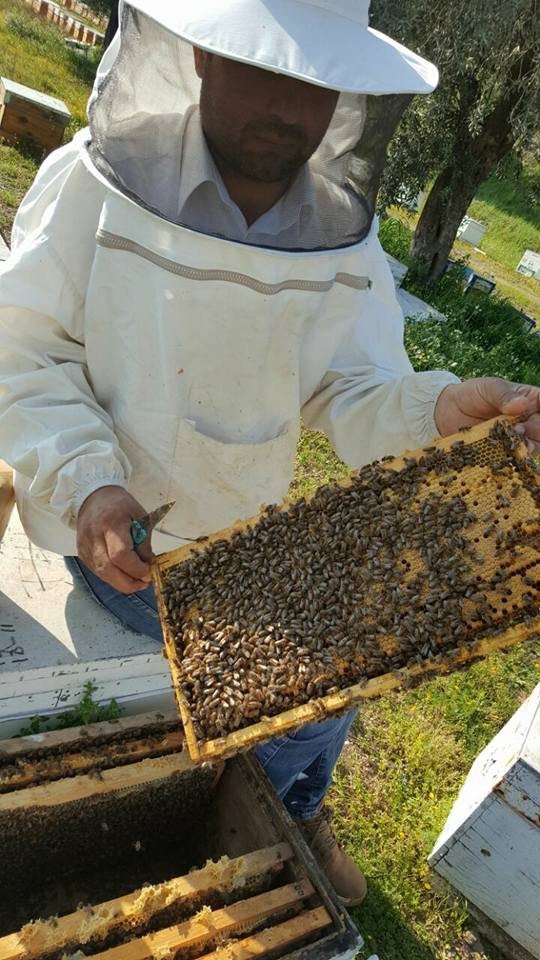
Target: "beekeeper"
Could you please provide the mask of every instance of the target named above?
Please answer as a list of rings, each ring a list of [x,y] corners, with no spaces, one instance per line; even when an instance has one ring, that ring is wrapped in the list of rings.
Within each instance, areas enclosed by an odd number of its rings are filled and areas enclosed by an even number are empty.
[[[291,479],[300,421],[325,432],[338,455],[353,468],[503,412],[522,414],[531,445],[540,443],[540,390],[489,378],[462,383],[449,371],[414,373],[403,346],[403,321],[373,215],[351,178],[352,151],[361,136],[365,94],[430,93],[438,81],[435,67],[368,26],[368,0],[126,0],[120,10],[121,31],[103,59],[89,106],[89,127],[45,161],[17,216],[11,253],[0,282],[0,452],[14,468],[18,508],[28,536],[39,546],[63,554],[105,605],[136,630],[161,637],[147,565],[132,549],[130,521],[173,498],[177,505],[154,535],[153,550],[164,551],[257,513],[261,504],[282,500]],[[352,715],[303,729],[261,747],[258,756],[346,904],[361,903],[367,887],[361,871],[337,844],[321,806]]]

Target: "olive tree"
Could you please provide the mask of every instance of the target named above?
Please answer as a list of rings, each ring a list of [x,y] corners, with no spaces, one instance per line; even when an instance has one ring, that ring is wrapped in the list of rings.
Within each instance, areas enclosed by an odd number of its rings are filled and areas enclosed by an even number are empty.
[[[426,264],[429,278],[434,282],[443,272],[460,223],[479,187],[513,148],[522,149],[538,129],[540,77],[540,34],[537,0],[479,0],[473,5],[463,0],[372,0],[372,24],[431,59],[439,67],[441,78],[438,90],[432,96],[415,98],[406,110],[396,134],[390,144],[379,197],[380,207],[407,197],[413,198],[430,179],[434,180],[413,237],[411,253]]]

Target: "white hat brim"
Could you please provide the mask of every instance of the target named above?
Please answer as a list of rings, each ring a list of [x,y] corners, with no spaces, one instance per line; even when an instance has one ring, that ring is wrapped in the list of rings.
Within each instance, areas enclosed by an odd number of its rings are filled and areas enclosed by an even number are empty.
[[[124,0],[127,4],[192,44],[217,54],[343,92],[377,95],[401,93],[431,93],[438,84],[438,71],[434,65],[380,32],[323,7],[295,0],[195,0],[191,4],[181,0]]]

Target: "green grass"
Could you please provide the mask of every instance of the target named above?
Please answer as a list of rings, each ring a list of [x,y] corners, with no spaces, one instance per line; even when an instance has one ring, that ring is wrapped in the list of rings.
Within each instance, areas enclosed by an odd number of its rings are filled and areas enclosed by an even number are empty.
[[[33,180],[40,162],[34,151],[7,145],[0,140],[0,232],[10,244],[12,223],[19,205]]]
[[[367,945],[360,957],[376,953],[384,960],[496,960],[498,952],[478,942],[469,926],[466,904],[432,875],[425,861],[446,819],[474,759],[518,708],[540,679],[540,642],[532,641],[496,655],[467,669],[426,683],[406,693],[397,694],[364,706],[339,764],[335,784],[329,796],[337,834],[368,876],[369,892],[366,903],[353,914]],[[334,455],[323,435],[303,430],[292,491],[293,496],[306,495],[322,483],[344,476],[346,469]]]
[[[471,216],[485,224],[488,229],[479,247],[493,260],[515,271],[525,249],[531,249],[540,252],[540,164],[531,163],[518,178],[507,180],[492,178],[483,184],[469,210]]]
[[[540,281],[523,275],[486,255],[479,252],[469,245],[458,241],[454,243],[453,253],[455,257],[466,260],[469,266],[478,273],[496,282],[496,291],[498,295],[507,299],[516,307],[535,320],[540,324]]]
[[[348,468],[336,457],[324,435],[313,431],[303,430],[298,445],[294,479],[289,492],[292,499],[312,493],[322,484],[338,480],[346,476],[349,472]]]
[[[77,129],[86,124],[86,103],[90,92],[99,51],[94,52],[92,59],[87,60],[78,56],[65,45],[63,35],[57,26],[45,22],[32,12],[19,0],[0,0],[0,74],[21,83],[63,100],[73,114],[64,139],[69,141]],[[9,145],[0,139],[0,231],[9,244],[12,224],[17,208],[34,178],[41,161],[41,152],[27,144]]]
[[[8,78],[63,100],[71,111],[73,118],[66,133],[66,139],[86,123],[86,105],[96,64],[76,56],[64,43],[64,36],[58,27],[48,23],[30,12],[21,0],[0,0],[0,73]]]
[[[473,760],[502,727],[540,678],[540,643],[531,642],[504,655],[495,655],[463,672],[427,683],[410,693],[391,697],[363,709],[350,744],[341,761],[331,798],[337,830],[343,842],[364,869],[370,882],[370,892],[365,906],[354,916],[367,942],[367,956],[374,951],[386,960],[419,960],[468,957],[468,928],[466,904],[431,874],[425,861],[442,827]],[[493,957],[497,954],[486,947],[478,957]]]

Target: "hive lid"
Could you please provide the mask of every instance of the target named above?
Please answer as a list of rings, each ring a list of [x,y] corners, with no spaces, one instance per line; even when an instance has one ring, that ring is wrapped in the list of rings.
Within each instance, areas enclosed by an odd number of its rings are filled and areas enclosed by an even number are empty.
[[[35,89],[23,85],[1,75],[0,80],[5,90],[4,102],[9,103],[11,97],[16,97],[25,101],[36,104],[49,110],[55,113],[69,121],[71,114],[69,109],[63,101]]]

